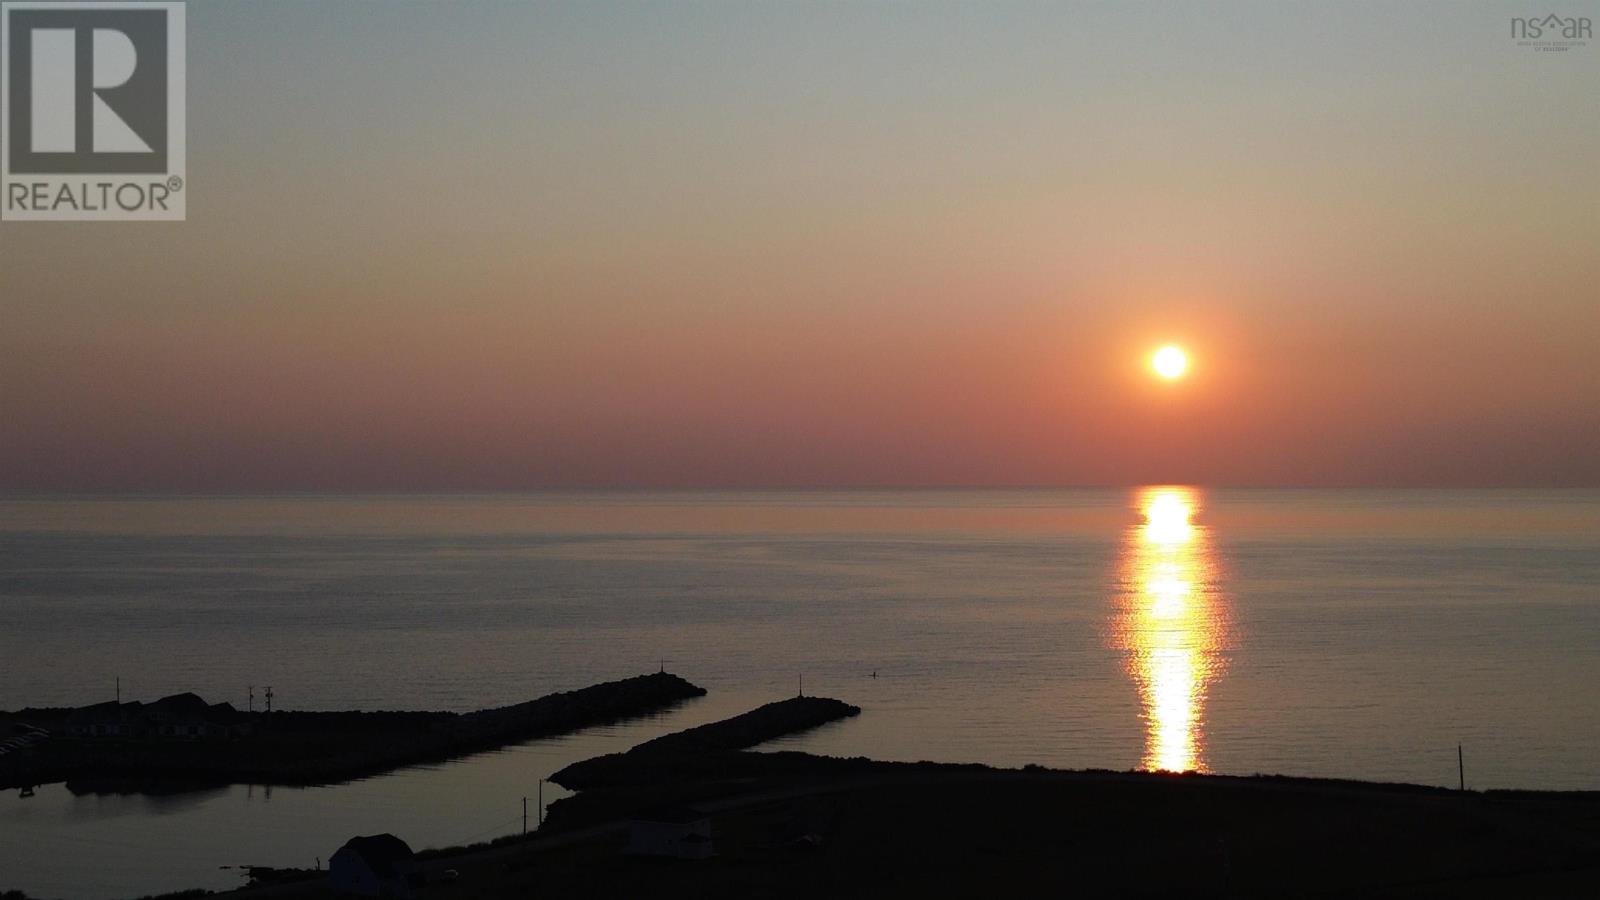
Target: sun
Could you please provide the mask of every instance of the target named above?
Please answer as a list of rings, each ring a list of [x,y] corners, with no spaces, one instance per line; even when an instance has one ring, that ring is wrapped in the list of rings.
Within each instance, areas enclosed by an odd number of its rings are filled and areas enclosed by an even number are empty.
[[[1162,347],[1155,352],[1151,359],[1152,368],[1162,378],[1168,380],[1176,380],[1184,376],[1188,368],[1188,359],[1184,350],[1176,345],[1169,344]]]

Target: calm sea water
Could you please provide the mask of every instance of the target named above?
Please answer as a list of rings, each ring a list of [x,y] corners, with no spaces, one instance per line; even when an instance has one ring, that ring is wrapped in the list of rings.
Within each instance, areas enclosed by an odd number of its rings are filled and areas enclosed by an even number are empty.
[[[1454,785],[1459,742],[1471,787],[1600,788],[1600,492],[1165,490],[669,493],[253,498],[0,499],[0,708],[110,700],[119,677],[124,698],[150,699],[186,689],[243,706],[248,685],[272,686],[280,708],[475,709],[665,667],[707,687],[712,694],[659,717],[326,789],[240,787],[168,797],[76,795],[55,784],[28,798],[0,791],[0,887],[78,900],[239,883],[231,864],[311,865],[353,834],[392,830],[421,848],[484,839],[521,829],[521,798],[565,763],[742,710],[804,689],[862,705],[863,715],[771,746],[893,759],[1305,774]]]

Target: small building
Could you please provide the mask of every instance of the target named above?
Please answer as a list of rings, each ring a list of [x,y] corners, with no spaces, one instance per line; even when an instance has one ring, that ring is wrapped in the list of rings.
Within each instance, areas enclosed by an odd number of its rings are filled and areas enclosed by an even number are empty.
[[[421,868],[409,846],[394,835],[386,833],[372,836],[358,836],[345,843],[329,860],[328,884],[336,893],[367,897],[410,898],[423,881]]]
[[[67,718],[66,734],[76,738],[97,738],[175,740],[223,739],[250,733],[250,721],[227,703],[208,704],[198,695],[187,692],[166,697],[149,704],[109,701],[74,710]]]
[[[144,736],[146,721],[142,713],[142,705],[136,701],[124,704],[112,700],[74,710],[67,718],[66,729],[69,736],[87,738],[134,738]]]
[[[208,704],[195,693],[186,692],[163,698],[144,708],[154,735],[162,738],[196,740],[206,738],[226,738],[232,734],[234,724],[238,717],[235,709],[228,703]]]
[[[662,807],[637,815],[629,822],[629,840],[624,852],[630,855],[665,857],[683,859],[704,859],[713,856],[713,846],[709,819],[702,813],[686,807]]]

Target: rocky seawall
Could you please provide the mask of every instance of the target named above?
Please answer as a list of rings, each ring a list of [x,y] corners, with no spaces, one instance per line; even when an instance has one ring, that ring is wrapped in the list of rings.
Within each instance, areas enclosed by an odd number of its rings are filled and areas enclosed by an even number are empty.
[[[177,740],[151,736],[137,738],[70,736],[75,709],[32,709],[0,714],[0,732],[25,726],[49,731],[51,736],[20,753],[0,757],[0,788],[64,781],[87,789],[162,790],[231,783],[295,785],[325,784],[378,774],[401,766],[438,761],[659,712],[706,692],[683,678],[663,672],[593,685],[579,690],[555,693],[525,703],[461,714],[449,712],[309,712],[237,713],[239,726],[229,737]]]
[[[700,771],[728,768],[738,764],[738,751],[773,739],[860,714],[860,708],[838,700],[813,697],[798,697],[771,703],[731,718],[656,738],[620,754],[611,754],[575,763],[552,775],[550,780],[572,790],[646,782],[688,769]]]

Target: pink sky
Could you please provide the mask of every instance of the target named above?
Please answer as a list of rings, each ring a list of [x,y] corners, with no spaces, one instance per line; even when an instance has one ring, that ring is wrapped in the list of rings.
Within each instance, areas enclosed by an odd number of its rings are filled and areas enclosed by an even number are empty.
[[[289,8],[298,26],[248,3],[190,9],[191,205],[187,224],[118,226],[5,224],[0,243],[0,490],[428,490],[600,486],[1002,485],[1028,484],[1600,485],[1600,180],[1600,120],[1592,113],[1600,52],[1532,55],[1503,39],[1500,8],[1373,5],[1364,17],[1268,4],[1223,5],[1155,24],[1105,6],[975,17],[963,6],[584,8],[458,4]],[[1149,351],[1172,340],[1192,353],[1192,378],[1157,385],[1144,366]],[[273,30],[306,34],[286,52]]]

